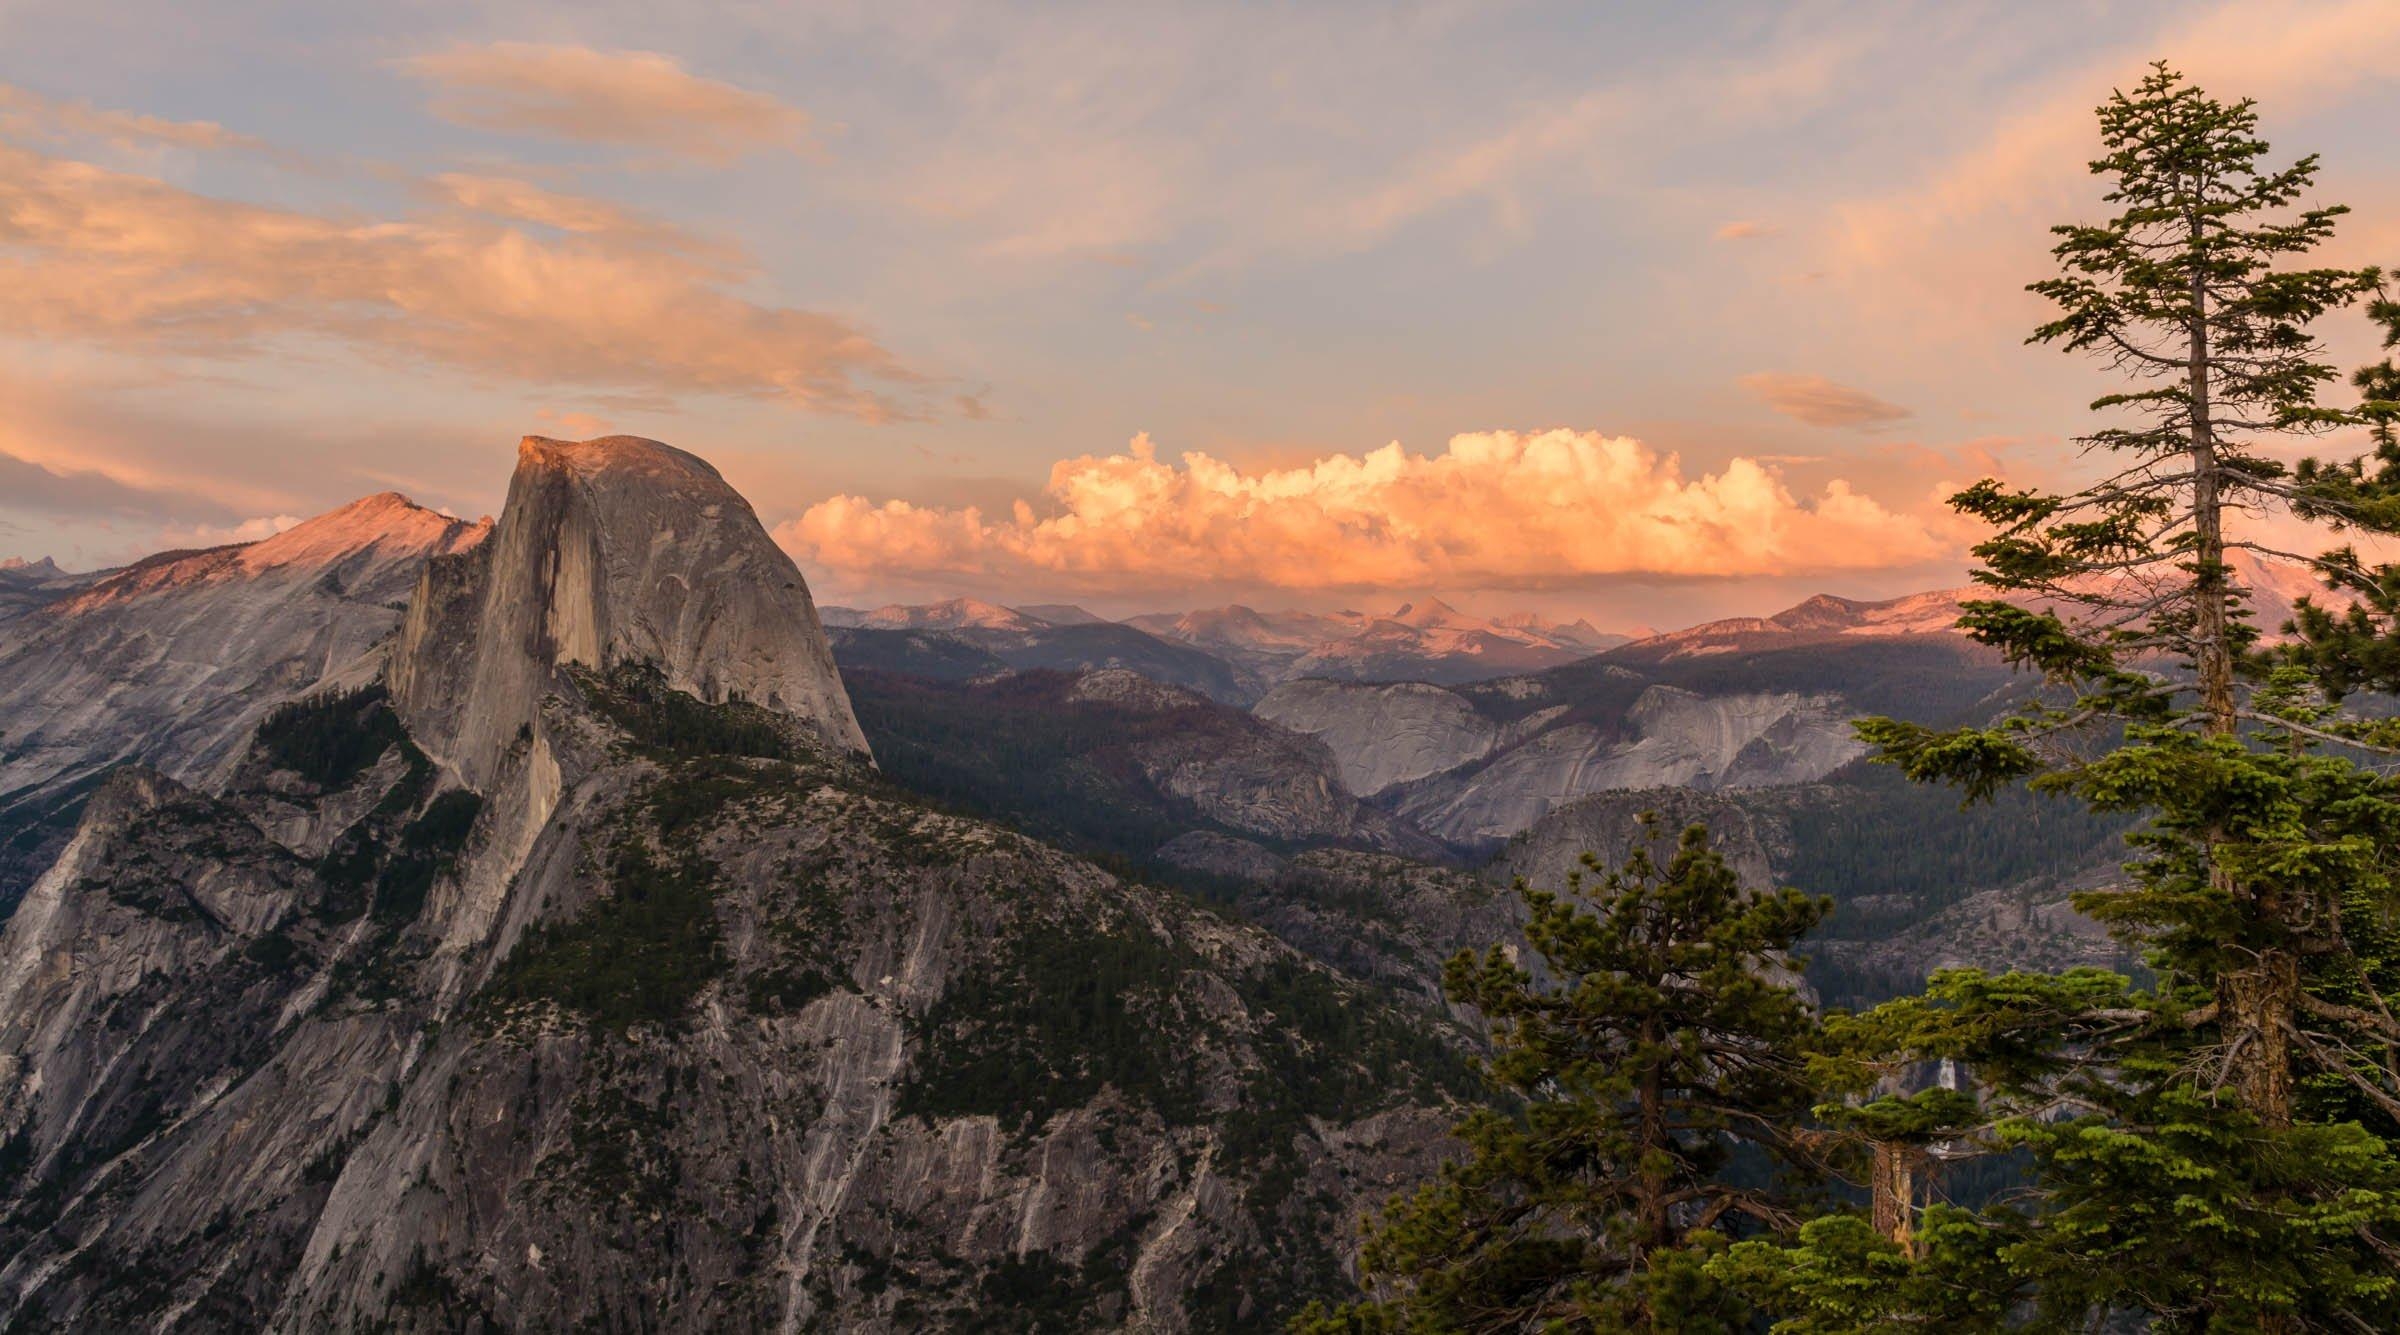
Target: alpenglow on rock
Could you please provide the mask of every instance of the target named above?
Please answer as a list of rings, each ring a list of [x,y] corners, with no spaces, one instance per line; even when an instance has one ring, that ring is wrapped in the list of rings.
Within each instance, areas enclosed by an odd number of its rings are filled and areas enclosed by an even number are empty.
[[[652,663],[670,686],[715,704],[739,698],[801,718],[837,750],[867,750],[801,573],[765,531],[747,502],[706,461],[658,442],[624,435],[574,442],[524,437],[504,509],[491,539],[469,554],[429,565],[410,607],[389,670],[393,694],[419,743],[473,786],[485,784],[564,666]]]
[[[296,696],[369,678],[427,561],[470,549],[484,538],[489,522],[469,523],[423,508],[394,492],[358,500],[255,543],[159,554],[101,577],[59,576],[53,567],[0,582],[0,592],[26,595],[14,615],[0,619],[0,918],[62,847],[82,801],[114,766],[135,761],[202,788],[215,785],[239,757],[263,716]]]

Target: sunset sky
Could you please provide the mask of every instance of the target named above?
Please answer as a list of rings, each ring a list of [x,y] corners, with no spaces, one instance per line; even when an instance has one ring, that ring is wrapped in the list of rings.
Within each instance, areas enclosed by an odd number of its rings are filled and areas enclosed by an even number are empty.
[[[2063,477],[2100,368],[2023,342],[2053,223],[2099,216],[2092,105],[2163,56],[2217,95],[2256,97],[2280,155],[2323,154],[2323,198],[2354,206],[2330,262],[2400,262],[2400,3],[1725,4],[1131,5],[389,5],[0,1],[0,550],[89,569],[161,548],[238,540],[383,488],[468,516],[497,508],[519,435],[642,434],[701,453],[749,495],[827,602],[977,595],[1010,602],[1078,601],[1111,613],[1223,603],[1379,607],[1429,590],[1486,611],[1530,606],[1622,627],[1775,609],[1811,592],[1892,595],[1957,581],[1966,541],[1934,498],[1980,475]],[[2369,358],[2370,333],[2354,314],[2324,326],[2340,363]]]

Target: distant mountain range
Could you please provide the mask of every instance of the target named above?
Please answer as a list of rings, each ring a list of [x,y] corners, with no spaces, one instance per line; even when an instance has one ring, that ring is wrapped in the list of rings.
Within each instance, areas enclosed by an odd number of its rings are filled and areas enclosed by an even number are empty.
[[[1559,623],[1529,612],[1481,619],[1432,597],[1404,603],[1391,613],[1263,611],[1239,604],[1182,613],[1143,614],[1114,623],[1072,604],[1032,604],[1010,607],[964,597],[923,605],[888,605],[871,610],[830,606],[822,610],[826,625],[839,631],[936,632],[962,636],[999,656],[1003,666],[1073,668],[1142,667],[1141,659],[1162,656],[1125,636],[1129,630],[1160,644],[1186,646],[1234,668],[1231,683],[1169,672],[1165,678],[1227,701],[1248,704],[1278,682],[1305,677],[1371,681],[1420,680],[1455,684],[1544,670],[1632,641],[1634,636],[1603,631],[1584,619]],[[837,650],[858,639],[836,634]]]

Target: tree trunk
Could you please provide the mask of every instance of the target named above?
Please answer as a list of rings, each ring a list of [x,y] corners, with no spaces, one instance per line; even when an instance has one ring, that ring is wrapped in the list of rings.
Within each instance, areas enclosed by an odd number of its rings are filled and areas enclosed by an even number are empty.
[[[2298,960],[2290,950],[2264,950],[2253,964],[2229,973],[2219,986],[2220,1017],[2225,1040],[2234,1050],[2230,1060],[2232,1083],[2244,1106],[2269,1127],[2279,1128],[2291,1125],[2293,1089],[2290,1031],[2300,992]]]
[[[1904,1254],[1913,1259],[1921,1254],[1914,1231],[1918,1170],[1927,1157],[1920,1147],[1898,1142],[1878,1141],[1874,1143],[1871,1170],[1872,1221],[1877,1231],[1902,1248]]]
[[[2208,291],[2204,276],[2196,268],[2190,283],[2191,321],[2188,331],[2187,391],[2191,416],[2189,449],[2192,467],[2195,581],[2193,643],[2197,683],[2209,735],[2232,735],[2236,723],[2232,645],[2226,604],[2223,517],[2212,417]],[[2198,253],[2205,239],[2196,217],[2191,226],[2190,246]]]
[[[2191,278],[2187,376],[2194,515],[2194,662],[2206,730],[2210,736],[2231,736],[2236,730],[2233,650],[2228,613],[2222,499],[2212,413],[2209,289],[2197,263]],[[2270,1128],[2290,1125],[2292,1085],[2289,1033],[2298,998],[2297,962],[2289,950],[2271,942],[2261,945],[2253,961],[2224,975],[2218,986],[2221,1031],[2228,1046],[2229,1078],[2244,1106]],[[2276,936],[2280,905],[2247,897],[2222,866],[2215,849],[2222,835],[2209,833],[2209,875],[2211,888],[2249,909],[2247,916]],[[2193,256],[2204,253],[2206,237],[2196,214],[2189,224],[2188,241]]]

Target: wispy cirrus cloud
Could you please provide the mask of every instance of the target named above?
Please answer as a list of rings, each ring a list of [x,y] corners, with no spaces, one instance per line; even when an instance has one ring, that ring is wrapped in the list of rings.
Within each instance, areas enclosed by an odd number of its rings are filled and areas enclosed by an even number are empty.
[[[813,570],[828,570],[838,588],[914,581],[1176,595],[1203,584],[1318,590],[1449,588],[1563,588],[1613,576],[1754,576],[1882,569],[1943,559],[1954,549],[1939,519],[1897,512],[1836,479],[1806,498],[1794,494],[1772,466],[1740,457],[1705,475],[1687,476],[1678,460],[1632,439],[1560,429],[1530,434],[1504,431],[1457,435],[1438,454],[1412,454],[1396,443],[1364,454],[1329,454],[1297,467],[1248,471],[1199,451],[1165,462],[1145,435],[1120,454],[1063,459],[1052,468],[1044,514],[1022,499],[1006,515],[837,495],[777,529],[777,537]]]
[[[1812,426],[1827,428],[1879,428],[1911,418],[1912,411],[1854,387],[1843,385],[1819,375],[1772,372],[1759,372],[1741,377],[1740,384],[1750,394],[1776,412]]]
[[[657,393],[719,393],[776,399],[800,408],[877,420],[913,414],[926,379],[847,317],[757,302],[728,290],[750,274],[726,254],[604,205],[489,177],[438,177],[434,185],[463,207],[434,215],[389,218],[324,215],[210,197],[152,177],[56,156],[0,141],[0,333],[83,341],[124,350],[204,358],[244,357],[285,336],[331,337],[383,358],[529,382]],[[515,224],[529,221],[565,232],[549,237]]]
[[[468,126],[575,141],[662,150],[720,164],[754,151],[796,148],[804,143],[811,122],[807,114],[773,96],[692,73],[672,56],[649,51],[610,51],[581,46],[496,42],[459,45],[402,59],[397,67],[434,87],[433,111],[447,120]]]
[[[0,443],[0,494],[9,508],[76,516],[115,516],[160,517],[190,514],[198,507],[222,515],[222,509],[185,493],[142,485],[106,471],[41,462],[21,455]]]
[[[517,177],[478,173],[447,172],[431,176],[423,182],[424,192],[438,201],[478,214],[621,243],[661,247],[711,259],[729,269],[748,267],[749,260],[738,248],[605,200],[557,191]]]
[[[0,132],[20,137],[54,140],[82,136],[96,138],[123,149],[175,148],[198,151],[245,151],[284,157],[282,151],[254,136],[238,133],[212,121],[180,121],[147,114],[101,108],[83,100],[52,98],[23,87],[0,83]]]
[[[1817,254],[1868,323],[1900,331],[1913,342],[1931,331],[1948,338],[1988,336],[1993,325],[2018,328],[2040,307],[2022,286],[2049,269],[2050,226],[2082,214],[2096,218],[2105,210],[2086,166],[2099,147],[2094,109],[2111,91],[2137,83],[2149,61],[2163,58],[2207,92],[2227,100],[2255,98],[2275,140],[2279,125],[2381,81],[2400,58],[2400,9],[2384,0],[2335,0],[2314,4],[2225,2],[2176,7],[2161,28],[2038,80],[2008,103],[1982,109],[1989,127],[1965,146],[1900,187],[1861,193],[1832,203],[1816,242]]]

